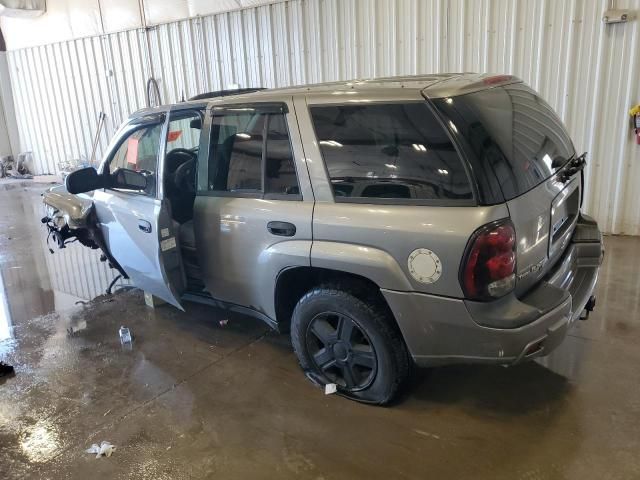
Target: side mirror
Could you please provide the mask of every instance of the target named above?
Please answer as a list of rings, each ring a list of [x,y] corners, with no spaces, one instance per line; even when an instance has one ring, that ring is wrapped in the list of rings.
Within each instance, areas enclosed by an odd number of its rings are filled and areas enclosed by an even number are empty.
[[[147,188],[147,177],[142,173],[132,170],[121,168],[115,171],[111,176],[111,183],[110,187],[117,188],[142,191]]]
[[[83,193],[106,187],[105,177],[99,175],[94,167],[87,167],[73,172],[66,176],[65,181],[65,187],[69,193],[74,194]]]

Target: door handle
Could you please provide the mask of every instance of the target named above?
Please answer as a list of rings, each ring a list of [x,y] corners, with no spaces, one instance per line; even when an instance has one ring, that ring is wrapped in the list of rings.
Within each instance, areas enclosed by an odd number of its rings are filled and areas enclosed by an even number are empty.
[[[146,233],[150,233],[152,232],[152,228],[151,223],[145,220],[139,220],[138,223],[138,228],[142,231]]]
[[[294,236],[296,232],[296,228],[294,224],[288,222],[276,221],[272,221],[267,224],[267,228],[270,233],[274,235],[290,237]]]

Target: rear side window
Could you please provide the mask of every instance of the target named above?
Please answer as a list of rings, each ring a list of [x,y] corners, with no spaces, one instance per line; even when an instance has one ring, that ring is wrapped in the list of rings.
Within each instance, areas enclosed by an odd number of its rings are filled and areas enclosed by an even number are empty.
[[[213,118],[207,177],[208,181],[207,189],[213,191],[262,196],[284,197],[292,199],[300,194],[288,129],[284,115],[280,113],[264,113],[247,108],[245,113],[219,115]]]
[[[472,192],[465,169],[447,133],[424,102],[414,103],[395,103],[372,105],[347,105],[311,107],[311,114],[319,144],[329,175],[336,201],[397,201],[409,203],[414,202],[472,200]]]
[[[300,194],[287,126],[283,114],[270,115],[267,132],[266,150],[265,159],[265,193],[270,194],[296,195]]]
[[[225,136],[222,143],[223,149],[225,142],[232,141],[229,153],[228,173],[224,190],[231,191],[255,191],[260,192],[262,188],[262,175],[261,171],[263,139],[263,133],[266,115],[258,114],[251,118],[245,128],[232,135]]]
[[[505,199],[512,199],[528,191],[549,178],[575,154],[572,142],[561,121],[550,106],[528,87],[522,84],[516,84],[481,91],[451,98],[435,100],[436,105],[445,115],[466,140],[481,170],[488,169],[494,171]]]

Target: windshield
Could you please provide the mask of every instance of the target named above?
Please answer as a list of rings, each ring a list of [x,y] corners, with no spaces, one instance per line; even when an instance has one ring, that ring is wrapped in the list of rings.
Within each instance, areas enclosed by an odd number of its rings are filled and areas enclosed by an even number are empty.
[[[575,154],[573,144],[561,121],[549,105],[524,84],[515,84],[485,90],[457,97],[434,100],[437,108],[451,120],[450,127],[458,130],[468,142],[468,146],[480,163],[481,168],[489,168],[493,170],[504,196],[508,200],[523,194],[549,178]]]

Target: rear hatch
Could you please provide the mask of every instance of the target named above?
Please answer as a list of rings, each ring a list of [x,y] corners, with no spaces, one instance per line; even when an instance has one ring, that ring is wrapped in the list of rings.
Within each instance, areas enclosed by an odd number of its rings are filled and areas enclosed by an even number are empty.
[[[567,247],[578,219],[582,190],[581,174],[582,158],[576,158],[572,142],[562,122],[548,104],[523,83],[512,83],[483,89],[459,96],[432,99],[433,104],[445,117],[450,129],[468,158],[478,185],[480,203],[506,202],[517,235],[516,294],[523,294],[540,280],[560,258]]]

